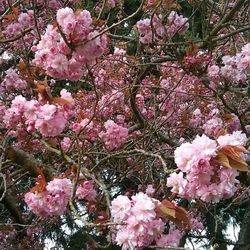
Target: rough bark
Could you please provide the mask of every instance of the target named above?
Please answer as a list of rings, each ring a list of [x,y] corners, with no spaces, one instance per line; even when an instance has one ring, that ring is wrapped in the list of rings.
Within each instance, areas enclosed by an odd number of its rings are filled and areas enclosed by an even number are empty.
[[[233,250],[250,250],[250,201],[249,201],[247,206],[246,211],[243,217],[240,229],[239,236],[237,244],[234,248]]]

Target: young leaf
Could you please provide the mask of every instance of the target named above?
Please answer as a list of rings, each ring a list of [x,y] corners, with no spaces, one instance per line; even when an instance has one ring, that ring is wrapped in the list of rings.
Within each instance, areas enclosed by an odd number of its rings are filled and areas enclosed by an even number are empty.
[[[31,190],[31,192],[37,192],[39,193],[44,191],[46,186],[46,180],[44,175],[42,171],[39,172],[41,173],[37,176],[36,181],[36,183],[34,187]]]
[[[71,102],[63,98],[59,97],[53,97],[52,99],[52,103],[55,104],[62,105],[60,106],[66,105],[70,105],[71,103]]]
[[[221,165],[228,168],[233,168],[240,171],[249,171],[248,165],[244,159],[242,157],[242,153],[250,153],[244,147],[240,146],[233,146],[229,145],[220,149],[216,157],[215,156],[215,161]]]
[[[53,98],[51,92],[50,88],[47,83],[46,81],[38,81],[36,85],[36,89],[35,87],[34,91],[41,95],[44,100],[49,102],[50,103],[51,103]]]
[[[199,49],[197,45],[192,41],[192,40],[188,42],[189,44],[189,45],[186,49],[186,56],[196,56],[199,51]]]
[[[185,209],[174,204],[170,201],[166,199],[164,199],[161,203],[156,209],[156,213],[159,215],[157,216],[168,219],[174,222],[176,225],[185,229],[189,227],[189,221],[187,216],[187,212]]]

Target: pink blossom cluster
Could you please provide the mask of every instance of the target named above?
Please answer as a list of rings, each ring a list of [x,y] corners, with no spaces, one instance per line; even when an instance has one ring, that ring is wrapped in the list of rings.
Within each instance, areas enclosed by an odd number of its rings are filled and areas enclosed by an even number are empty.
[[[6,0],[0,0],[0,12],[2,12],[6,9],[4,8],[8,8],[8,1]],[[12,3],[13,1],[14,0],[9,1]]]
[[[95,78],[94,80],[99,99],[97,107],[97,111],[98,115],[104,119],[110,119],[114,113],[123,113],[125,116],[130,112],[128,104],[128,98],[126,98],[126,89],[128,85],[130,78],[128,63],[128,58],[124,49],[115,48],[114,53],[109,55],[101,62],[103,63],[98,64],[93,67],[93,74]]]
[[[178,15],[178,13],[174,11],[171,11],[168,17],[168,23],[167,32],[171,34],[172,35],[177,34],[181,34],[185,32],[186,32],[189,27],[188,18],[183,17],[182,15]]]
[[[55,179],[51,181],[46,185],[46,189],[42,192],[38,193],[29,192],[25,194],[25,201],[30,209],[37,215],[43,217],[47,217],[60,216],[66,211],[69,200],[70,199],[73,186],[71,180],[67,179],[68,178],[64,178],[62,179]]]
[[[125,50],[117,48],[115,48],[114,53],[107,56],[101,63],[94,66],[93,69],[93,74],[95,78],[95,84],[98,88],[99,89],[103,91],[108,89],[115,90],[125,85],[125,79],[128,79],[129,75],[129,69],[127,65],[128,62],[126,52]]]
[[[79,201],[80,200],[84,199],[88,201],[94,201],[97,195],[96,189],[95,191],[93,183],[92,181],[85,181],[81,183],[80,183],[77,188],[76,191],[76,197]]]
[[[219,165],[214,159],[216,156],[219,149],[226,146],[242,146],[246,141],[246,135],[237,130],[231,134],[220,136],[215,140],[211,139],[205,135],[197,136],[191,143],[187,142],[182,144],[175,151],[175,162],[180,172],[178,173],[172,173],[167,180],[167,186],[172,188],[171,191],[177,194],[181,197],[184,197],[188,199],[200,199],[206,202],[218,202],[222,199],[232,198],[237,189],[236,184],[240,183],[236,178],[238,175],[238,171],[234,169],[224,167]]]
[[[26,13],[22,12],[18,17],[18,18],[17,22],[13,22],[7,26],[4,32],[4,33],[7,37],[16,36],[18,35],[16,34],[20,34],[26,29],[32,27],[32,26],[34,23],[34,17],[33,12],[34,11],[30,10]]]
[[[108,93],[103,95],[98,103],[98,112],[101,117],[105,118],[109,118],[116,110],[123,111],[125,107],[125,98],[123,92],[114,90],[110,90],[112,91]]]
[[[43,68],[47,74],[55,78],[60,79],[79,80],[83,75],[83,66],[87,64],[93,64],[103,53],[106,46],[106,35],[99,35],[98,31],[93,29],[91,14],[86,10],[75,12],[70,8],[66,7],[67,8],[58,9],[56,19],[58,26],[56,27],[49,25],[48,26],[45,33],[42,37],[40,42],[36,46],[32,46],[35,53],[35,57],[33,63],[38,66]]]
[[[208,54],[208,51],[199,50],[198,52],[193,55],[189,55],[185,56],[183,61],[185,69],[191,72],[197,73],[198,72],[202,72],[206,71],[208,66],[211,62],[211,55]]]
[[[94,122],[88,118],[84,118],[78,122],[72,124],[72,130],[77,133],[81,133],[82,132],[84,133],[84,137],[89,141],[93,141],[97,140],[98,136],[98,134],[100,131],[100,126],[98,123]]]
[[[188,19],[183,17],[182,15],[178,15],[178,13],[172,10],[167,19],[167,23],[165,26],[163,23],[160,16],[158,17],[157,15],[153,15],[152,18],[148,18],[141,20],[137,22],[136,26],[139,32],[140,38],[140,42],[145,44],[152,43],[155,39],[156,41],[158,40],[165,37],[166,36],[171,36],[177,34],[181,34],[185,32],[189,27]]]
[[[223,120],[219,110],[214,103],[210,103],[212,104],[207,105],[209,112],[205,114],[200,111],[202,110],[198,109],[194,110],[191,117],[190,122],[191,125],[196,128],[203,128],[205,134],[212,137],[217,137],[217,136],[221,131],[225,130],[232,134],[233,131],[237,131],[240,127],[240,122],[238,118],[234,113],[227,114],[229,118],[224,121]]]
[[[70,113],[67,107],[51,104],[46,103],[44,104],[35,100],[26,100],[24,96],[18,95],[12,101],[10,108],[7,108],[3,117],[3,121],[6,127],[10,129],[18,129],[25,128],[28,132],[33,132],[37,130],[43,135],[47,137],[56,136],[61,133],[64,129],[68,120]]]
[[[166,246],[178,244],[180,238],[177,232],[172,232],[172,242],[169,236],[163,236],[164,227],[165,223],[159,218],[157,218],[155,210],[156,206],[160,203],[158,201],[141,192],[131,197],[131,201],[127,196],[121,195],[112,200],[111,207],[111,214],[115,223],[121,223],[121,225],[117,225],[116,228],[115,242],[124,249],[136,249],[139,247],[144,247],[148,246],[154,242],[161,246]]]
[[[219,80],[224,78],[225,79],[231,81],[231,82],[236,84],[245,82],[247,78],[247,75],[250,71],[250,43],[246,44],[242,48],[241,52],[236,54],[235,56],[231,56],[227,55],[222,57],[222,59],[224,66],[220,67],[216,65],[211,65],[208,69],[208,76],[213,80]]]
[[[111,9],[115,7],[118,2],[119,4],[119,1],[117,0],[107,0],[106,4],[109,9]]]
[[[72,144],[72,140],[68,137],[64,137],[62,141],[61,142],[61,148],[66,151],[69,149]]]
[[[178,247],[180,241],[183,236],[183,233],[178,229],[173,226],[171,226],[168,232],[168,234],[162,234],[160,238],[157,241],[157,246],[162,247],[170,246],[173,247]]]
[[[34,28],[35,23],[33,10],[27,10],[29,11],[20,13],[16,22],[13,22],[8,25],[3,32],[3,36],[4,35],[8,38],[18,37],[20,35],[25,34],[22,38],[22,40],[18,39],[11,44],[11,47],[15,49],[22,48],[28,45],[32,45],[35,39],[36,41],[37,37],[37,33]],[[41,18],[37,18],[37,27],[40,31],[42,27],[42,20]],[[32,29],[28,32],[27,31],[28,29]]]
[[[170,62],[165,62],[160,68],[161,72],[160,85],[160,91],[156,98],[159,103],[159,108],[161,112],[156,118],[161,126],[165,128],[165,125],[170,123],[176,127],[175,131],[180,135],[183,131],[180,127],[188,121],[187,126],[190,126],[189,119],[182,119],[183,114],[187,114],[188,110],[191,110],[191,107],[196,108],[199,103],[195,103],[195,99],[193,97],[194,90],[194,86],[197,87],[201,86],[200,79],[192,74],[186,74],[184,70],[178,65],[174,63]]]
[[[0,90],[9,92],[15,90],[23,90],[27,88],[27,83],[26,81],[21,79],[17,71],[11,68],[6,71],[6,75],[2,82],[0,84]]]
[[[45,5],[47,9],[48,7],[55,10],[61,8],[63,6],[61,1],[59,0],[50,0],[46,2],[43,0],[37,0],[37,5],[39,5],[39,7],[45,7]]]
[[[112,151],[112,150],[117,149],[125,143],[127,139],[128,135],[128,129],[125,127],[121,126],[117,124],[113,121],[112,120],[108,120],[104,125],[106,132],[102,131],[99,134],[100,137],[103,141],[107,150]]]

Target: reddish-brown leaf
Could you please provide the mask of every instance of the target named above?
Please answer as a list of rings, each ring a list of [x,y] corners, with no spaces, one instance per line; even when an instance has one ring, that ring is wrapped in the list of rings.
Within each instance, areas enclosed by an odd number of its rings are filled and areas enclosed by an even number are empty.
[[[184,229],[189,227],[189,221],[187,216],[187,212],[185,209],[174,204],[170,201],[166,199],[164,199],[161,203],[156,209],[156,212],[160,217],[168,219],[172,221],[178,226],[183,228]]]
[[[52,99],[52,103],[55,104],[62,105],[60,106],[67,105],[71,104],[71,102],[63,98],[59,97],[53,97]]]
[[[3,18],[5,23],[9,23],[17,19],[17,17],[19,13],[19,11],[18,7],[15,7],[11,9],[10,13],[4,16],[4,18]]]
[[[186,56],[196,56],[199,51],[199,49],[197,45],[192,41],[189,41],[189,45],[186,49]]]
[[[109,217],[106,211],[102,211],[98,212],[97,218],[94,222],[94,223],[99,224],[100,223],[104,223],[108,221],[108,217]]]
[[[51,103],[53,99],[50,88],[47,83],[47,81],[38,81],[36,85],[36,89],[35,87],[34,91],[40,94],[44,100],[49,102],[50,103]]]
[[[29,85],[32,86],[34,85],[34,81],[37,80],[39,75],[43,74],[41,69],[35,66],[32,66],[28,64],[23,61],[20,61],[17,66],[18,69],[21,77],[22,79],[26,80]]]
[[[46,180],[44,175],[42,171],[39,172],[41,173],[37,176],[36,181],[36,183],[34,187],[31,190],[31,192],[37,192],[39,193],[44,191],[46,186]]]
[[[96,202],[94,201],[89,201],[85,203],[85,204],[87,208],[88,213],[92,213],[96,211]]]
[[[218,152],[217,156],[215,158],[216,162],[225,167],[230,168],[231,168],[228,158],[223,152]]]
[[[63,177],[67,178],[72,175],[75,176],[76,176],[77,172],[77,167],[75,165],[71,165],[63,174]]]
[[[242,157],[242,153],[250,153],[244,147],[240,146],[232,146],[228,145],[230,146],[226,146],[220,149],[216,157],[215,158],[216,162],[223,166],[228,168],[232,168],[236,169],[240,171],[249,171],[248,165],[244,159]]]

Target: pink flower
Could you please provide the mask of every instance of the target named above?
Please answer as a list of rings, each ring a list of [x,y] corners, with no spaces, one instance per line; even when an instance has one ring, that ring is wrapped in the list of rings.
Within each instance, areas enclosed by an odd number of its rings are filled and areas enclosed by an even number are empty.
[[[19,75],[16,70],[10,69],[9,68],[6,72],[6,75],[4,79],[0,84],[0,86],[1,86],[8,91],[19,90],[23,90],[27,88],[27,82],[21,79]]]
[[[55,71],[64,72],[66,75],[68,70],[69,64],[68,60],[66,56],[62,54],[55,54],[53,58],[53,60],[51,57],[50,67],[52,67]]]
[[[219,143],[220,147],[223,147],[228,145],[235,146],[241,146],[245,144],[247,140],[247,138],[245,134],[240,131],[236,131],[231,134],[229,134],[223,135],[218,137],[217,142]]]
[[[70,8],[67,7],[57,10],[57,21],[65,37],[64,40],[58,28],[51,25],[48,25],[45,33],[37,45],[32,47],[32,49],[35,53],[35,57],[33,61],[34,64],[44,69],[48,75],[58,79],[68,79],[73,81],[78,80],[83,76],[83,68],[86,63],[93,64],[97,58],[102,55],[107,44],[106,35],[99,36],[97,31],[92,29],[92,19],[89,12],[85,10],[76,13]],[[67,45],[72,43],[72,47]],[[66,38],[68,43],[64,42]]]
[[[124,229],[120,230],[117,232],[115,240],[119,246],[122,246],[122,250],[133,250],[137,244],[136,240],[132,233],[128,229],[122,228]]]
[[[218,133],[223,127],[223,122],[220,118],[216,117],[212,118],[206,121],[206,122],[203,126],[204,131],[207,135],[212,136],[216,136]]]
[[[169,233],[166,235],[162,235],[160,239],[157,240],[157,246],[161,247],[165,247],[169,246],[176,247],[179,245],[180,240],[182,236],[182,234],[180,230],[176,229],[170,228]]]
[[[111,213],[114,218],[115,223],[116,222],[123,221],[129,215],[131,207],[131,202],[128,198],[127,196],[119,195],[118,197],[112,200],[111,205]]]
[[[216,155],[217,146],[216,142],[205,135],[204,134],[201,136],[195,136],[197,137],[193,140],[192,144],[199,150],[203,156],[207,157],[211,157]]]
[[[46,187],[45,191],[44,191],[40,193],[35,193],[29,192],[25,194],[25,201],[30,209],[37,215],[43,217],[47,217],[60,216],[66,211],[69,200],[70,199],[73,186],[70,180],[66,178],[63,179],[55,179],[49,182]]]
[[[148,196],[152,196],[154,194],[155,190],[153,187],[154,186],[150,184],[149,186],[148,184],[146,191],[145,191]]]
[[[39,105],[38,101],[34,100],[30,100],[32,101],[27,101],[25,104],[25,108],[24,115],[25,117],[29,122],[34,121],[37,119],[37,114],[39,106]]]
[[[57,179],[55,178],[54,180],[49,182],[46,187],[46,190],[51,193],[50,194],[54,195],[59,194],[63,194],[67,197],[69,198],[71,196],[72,184],[70,180],[66,178],[61,179]]]
[[[122,249],[137,249],[137,247],[147,247],[160,237],[163,232],[165,223],[160,219],[156,217],[156,214],[154,210],[158,201],[149,197],[147,194],[139,193],[133,196],[131,202],[127,196],[120,195],[112,201],[111,214],[115,222],[124,224],[116,226],[116,236],[115,240],[118,245],[122,246]]]
[[[109,120],[104,124],[106,131],[107,132],[101,132],[99,135],[100,137],[104,142],[106,148],[111,151],[120,147],[124,144],[128,136],[128,129],[119,125],[117,125],[114,121],[110,120]]]
[[[39,113],[39,117],[41,117],[45,120],[49,120],[53,118],[55,113],[56,113],[57,109],[55,105],[46,104],[42,106],[41,106],[39,110],[40,111]]]
[[[71,139],[68,137],[64,137],[62,141],[61,140],[61,145],[62,149],[66,151],[67,150],[68,150],[72,143]]]
[[[33,11],[31,10],[27,13],[20,13],[20,15],[18,17],[18,23],[19,23],[24,27],[29,27],[32,22],[33,24]]]
[[[175,158],[175,162],[179,169],[185,172],[189,171],[192,166],[194,163],[194,156],[198,155],[197,154],[197,148],[193,145],[190,143],[182,143],[180,147],[176,148],[175,152],[174,153]]]
[[[37,113],[37,118],[35,121],[35,127],[42,135],[47,136],[55,136],[61,133],[65,127],[67,122],[66,115],[67,115],[64,110],[60,107],[54,105],[46,104],[42,106],[41,105]]]
[[[168,17],[168,22],[167,31],[172,35],[176,33],[179,34],[184,33],[189,27],[188,18],[184,18],[182,15],[178,15],[178,13],[174,11],[171,11]]]
[[[68,34],[73,31],[74,28],[76,24],[76,20],[75,15],[72,9],[68,7],[60,9],[57,12],[56,19],[58,23],[62,28],[64,33]]]
[[[220,136],[216,141],[209,138],[206,135],[198,136],[190,143],[184,143],[175,150],[175,160],[177,167],[182,171],[177,174],[173,173],[167,178],[167,186],[172,187],[171,191],[178,194],[180,196],[189,199],[200,199],[206,202],[218,202],[222,199],[227,199],[233,196],[237,189],[238,180],[236,178],[238,174],[236,170],[218,166],[218,165],[214,160],[220,147],[224,147],[229,145],[236,146],[243,146],[247,139],[246,135],[239,131],[237,131],[230,134]],[[219,176],[219,178],[215,178],[215,176]]]
[[[117,0],[107,0],[107,4],[106,2],[108,8],[110,8],[110,9],[115,7],[115,6],[117,2]]]
[[[66,100],[71,104],[74,105],[75,102],[70,92],[69,93],[66,89],[62,89],[60,92],[61,97]]]
[[[219,66],[215,65],[211,65],[213,66],[208,67],[208,76],[213,79],[218,79],[220,75],[219,72],[220,74],[220,70]]]
[[[167,179],[167,185],[168,187],[172,187],[171,192],[176,193],[180,195],[183,195],[186,189],[187,181],[183,176],[183,172],[179,172],[177,175],[174,171],[174,173],[171,173],[169,177]]]
[[[131,209],[131,212],[136,216],[137,220],[142,221],[149,221],[153,219],[156,215],[154,210],[156,206],[155,204],[150,197],[145,194],[141,192],[132,197],[132,202],[134,202],[134,204]]]
[[[136,26],[139,32],[140,36],[140,42],[145,44],[153,42],[152,41],[152,33],[150,25],[150,20],[148,17],[147,19],[141,20],[137,22]]]
[[[96,199],[97,193],[95,189],[92,181],[85,181],[78,185],[76,192],[76,198],[80,200],[82,199],[86,199],[88,201],[92,201]]]
[[[185,32],[189,27],[188,19],[183,17],[182,15],[178,15],[176,12],[172,11],[169,15],[167,19],[168,19],[168,21],[167,25],[164,25],[161,19],[161,17],[158,17],[155,13],[150,20],[149,18],[141,20],[136,23],[136,26],[139,32],[140,38],[140,42],[145,44],[152,43],[153,38],[157,41],[159,40],[168,34],[173,35],[176,33],[180,34]]]

